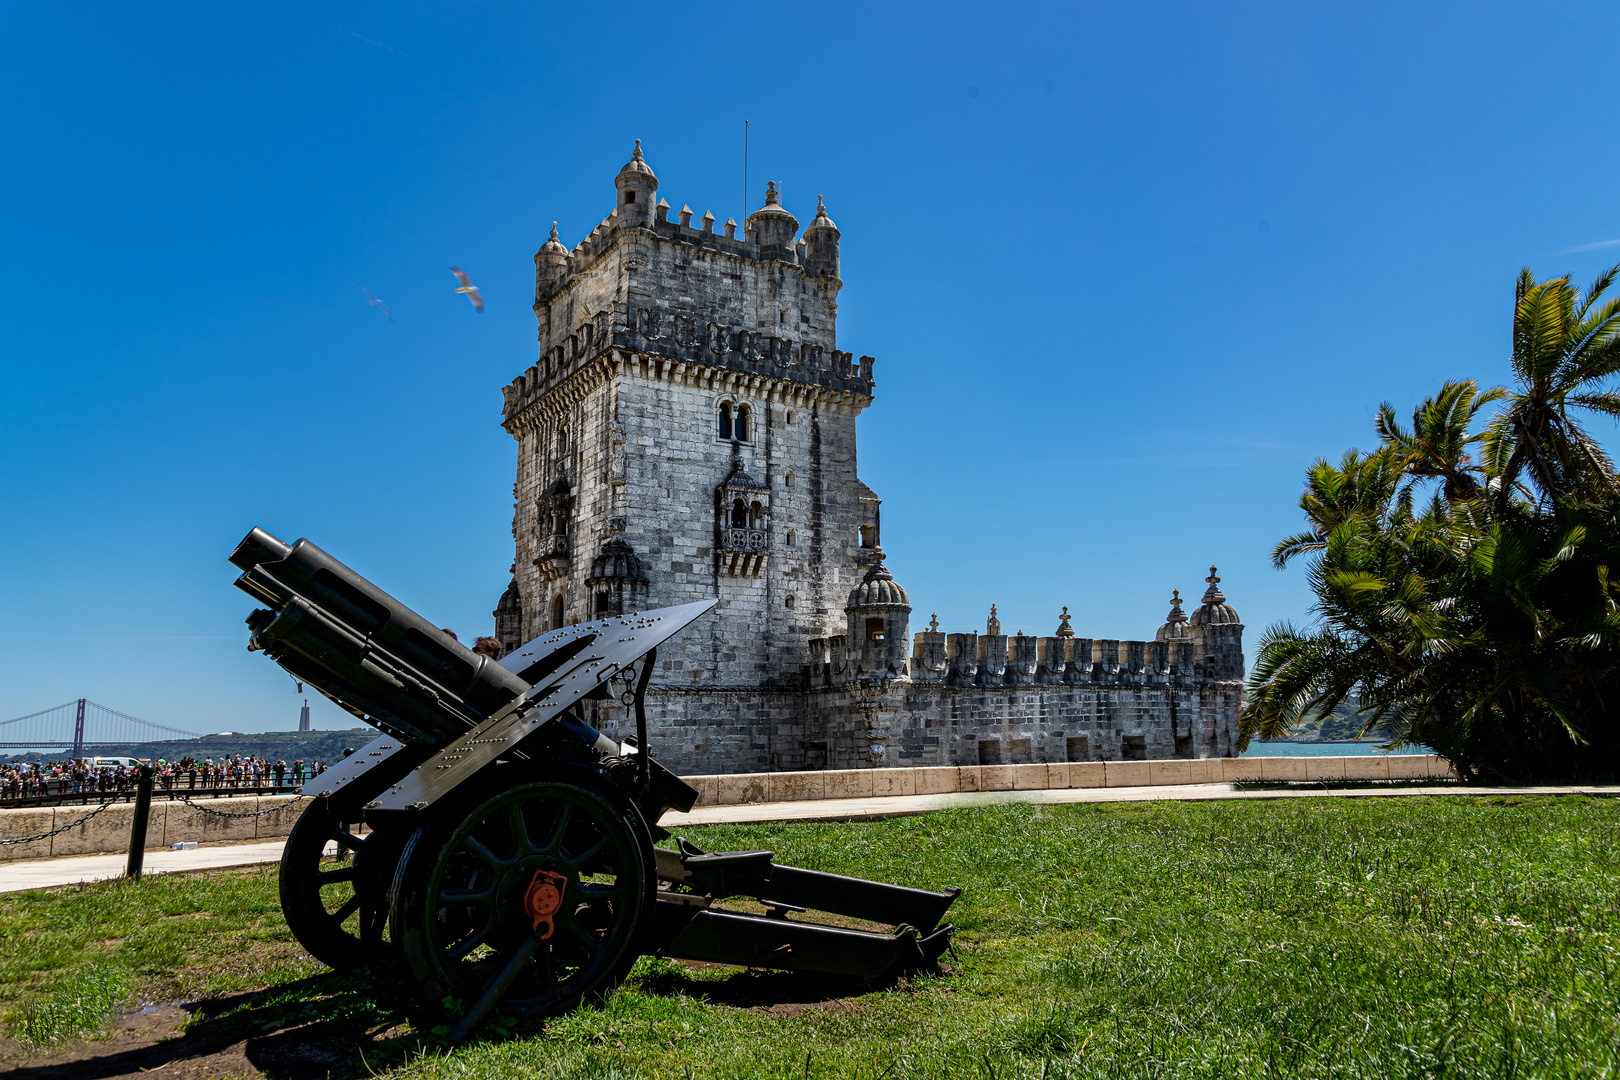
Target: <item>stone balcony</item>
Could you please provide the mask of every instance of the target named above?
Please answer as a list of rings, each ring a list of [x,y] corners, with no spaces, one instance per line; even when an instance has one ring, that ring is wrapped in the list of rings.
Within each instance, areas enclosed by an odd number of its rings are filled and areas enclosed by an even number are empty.
[[[548,581],[559,581],[567,575],[570,564],[569,537],[565,534],[560,533],[540,538],[535,548],[536,554],[532,561]]]
[[[769,536],[765,530],[745,528],[728,528],[723,531],[722,572],[728,576],[738,577],[743,576],[756,577],[761,574],[768,558]]]

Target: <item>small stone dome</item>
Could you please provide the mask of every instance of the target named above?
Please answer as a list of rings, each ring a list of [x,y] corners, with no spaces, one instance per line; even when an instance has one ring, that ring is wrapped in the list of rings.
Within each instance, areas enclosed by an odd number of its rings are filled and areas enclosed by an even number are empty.
[[[807,241],[811,238],[811,234],[829,230],[836,234],[839,231],[828,215],[821,196],[818,194],[818,203],[815,216],[810,224],[805,230],[804,236]]]
[[[1155,637],[1156,641],[1186,640],[1190,637],[1187,627],[1188,617],[1182,609],[1182,600],[1179,595],[1179,590],[1173,590],[1170,609],[1165,622],[1158,630]]]
[[[644,160],[640,140],[636,139],[632,159],[623,166],[615,180],[623,180],[631,176],[644,176],[653,180],[656,188],[656,176]]]
[[[640,561],[632,546],[620,534],[615,534],[604,545],[600,553],[592,563],[591,581],[607,581],[611,580],[643,582],[648,580]]]
[[[1195,610],[1190,619],[1190,625],[1197,626],[1240,624],[1241,620],[1235,610],[1226,603],[1226,598],[1218,587],[1220,580],[1217,574],[1217,567],[1211,566],[1209,575],[1205,580],[1210,584],[1203,597],[1201,606]]]
[[[781,205],[776,182],[768,182],[765,205],[748,216],[744,224],[744,229],[753,232],[756,242],[765,245],[787,246],[793,242],[798,230],[798,220]]]
[[[500,597],[496,608],[493,613],[497,617],[504,615],[519,615],[522,611],[521,596],[515,577]]]
[[[567,258],[569,253],[567,248],[561,244],[557,229],[557,221],[552,223],[549,237],[539,250],[536,258],[553,257]]]
[[[894,579],[883,563],[882,549],[874,549],[875,561],[860,584],[849,595],[846,610],[877,608],[903,608],[909,613],[911,607],[907,593]]]

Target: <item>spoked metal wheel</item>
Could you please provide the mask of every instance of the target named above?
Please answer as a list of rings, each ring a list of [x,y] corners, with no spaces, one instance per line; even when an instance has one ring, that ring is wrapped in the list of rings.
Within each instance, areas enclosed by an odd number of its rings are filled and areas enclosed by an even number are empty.
[[[335,969],[346,971],[381,961],[387,950],[388,890],[392,883],[403,837],[381,831],[358,836],[334,817],[325,798],[319,798],[302,813],[288,837],[280,866],[279,885],[282,908],[290,930],[310,954]]]
[[[653,912],[656,883],[651,838],[635,806],[582,783],[547,779],[514,786],[480,804],[460,821],[422,827],[412,836],[398,870],[391,918],[393,935],[417,985],[427,999],[457,998],[466,1010],[462,1027],[470,1028],[498,1002],[508,1012],[531,1016],[561,1013],[621,982],[638,955],[642,924]]]

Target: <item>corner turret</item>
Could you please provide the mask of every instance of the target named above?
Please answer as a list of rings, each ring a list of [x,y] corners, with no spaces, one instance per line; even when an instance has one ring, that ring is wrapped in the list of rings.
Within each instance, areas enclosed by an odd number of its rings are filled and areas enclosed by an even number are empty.
[[[812,275],[831,279],[839,285],[840,269],[839,243],[841,234],[828,215],[821,196],[818,194],[818,203],[815,217],[803,233],[806,247],[806,272]]]
[[[620,227],[648,227],[653,222],[656,204],[655,196],[659,185],[658,179],[643,158],[640,140],[636,139],[632,160],[622,167],[615,180],[617,195],[616,206],[617,222]]]
[[[1166,617],[1166,621],[1157,631],[1155,640],[1162,642],[1186,640],[1190,637],[1187,625],[1188,617],[1182,609],[1183,602],[1179,595],[1179,590],[1174,590],[1170,603],[1172,607]]]
[[[553,221],[548,239],[537,252],[534,258],[536,275],[535,298],[535,309],[538,315],[544,301],[551,297],[567,275],[568,250],[558,239],[557,222]]]
[[[1205,679],[1212,681],[1239,682],[1245,677],[1245,664],[1242,649],[1242,624],[1236,611],[1226,603],[1226,597],[1219,588],[1220,579],[1215,566],[1211,566],[1209,575],[1205,580],[1209,584],[1200,607],[1194,611],[1189,621],[1189,632],[1195,643],[1195,662]]]
[[[774,258],[788,262],[794,262],[794,243],[799,224],[796,218],[781,205],[777,185],[774,181],[767,184],[766,204],[747,218],[743,226],[749,238],[761,247],[761,258]]]
[[[848,655],[854,666],[854,675],[883,679],[908,677],[909,614],[912,610],[906,590],[897,583],[884,565],[882,548],[873,548],[873,563],[861,583],[850,593],[846,606]]]

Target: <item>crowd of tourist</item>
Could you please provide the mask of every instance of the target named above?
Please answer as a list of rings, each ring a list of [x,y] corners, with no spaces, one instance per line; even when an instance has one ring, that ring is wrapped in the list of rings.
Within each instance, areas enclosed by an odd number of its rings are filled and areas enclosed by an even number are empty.
[[[319,760],[274,761],[249,755],[196,758],[186,757],[173,762],[157,759],[155,785],[162,790],[215,792],[230,789],[295,789],[326,770],[327,764]],[[0,800],[83,793],[119,792],[133,787],[137,778],[137,767],[124,764],[97,763],[92,759],[70,759],[53,762],[23,760],[0,763]]]

